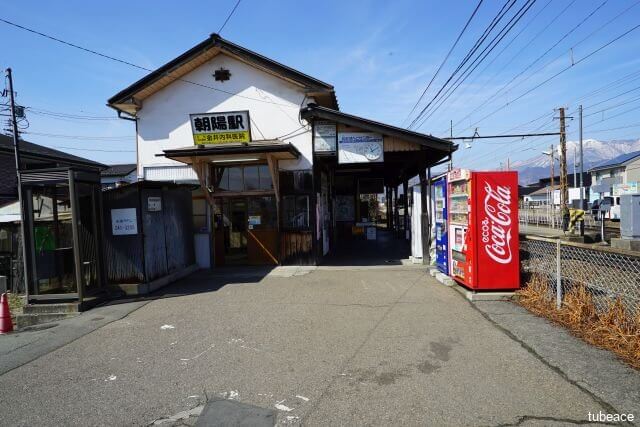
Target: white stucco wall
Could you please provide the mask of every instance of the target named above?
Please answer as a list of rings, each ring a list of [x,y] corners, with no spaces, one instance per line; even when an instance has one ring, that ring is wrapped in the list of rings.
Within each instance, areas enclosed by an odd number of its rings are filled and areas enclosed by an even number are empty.
[[[252,140],[273,139],[289,133],[301,127],[298,117],[304,94],[302,89],[277,77],[257,69],[225,55],[221,54],[181,78],[186,80],[244,96],[236,96],[181,81],[176,81],[144,100],[142,108],[139,112],[137,141],[138,147],[138,176],[143,177],[144,167],[175,166],[183,164],[156,156],[166,149],[193,146],[193,141],[189,115],[195,113],[250,110]],[[280,168],[292,170],[312,168],[312,136],[310,131],[296,136],[301,130],[292,137],[282,138],[283,141],[292,142],[301,153],[299,160],[280,162]],[[212,75],[220,66],[228,69],[231,74],[230,80],[223,82],[216,82]],[[305,104],[313,101],[307,98]]]

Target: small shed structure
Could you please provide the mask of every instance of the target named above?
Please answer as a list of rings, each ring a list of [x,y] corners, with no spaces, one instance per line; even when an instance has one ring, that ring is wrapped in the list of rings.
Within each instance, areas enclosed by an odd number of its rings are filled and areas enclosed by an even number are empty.
[[[145,294],[187,275],[196,270],[192,218],[191,187],[151,181],[142,181],[137,183],[108,190],[103,192],[103,207],[106,275],[109,285],[118,287],[130,295]]]

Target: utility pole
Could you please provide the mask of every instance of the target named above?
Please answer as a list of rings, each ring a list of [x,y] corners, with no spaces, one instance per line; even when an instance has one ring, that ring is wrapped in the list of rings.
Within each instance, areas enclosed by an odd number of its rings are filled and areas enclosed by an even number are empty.
[[[586,205],[584,188],[583,181],[584,170],[583,145],[583,108],[581,104],[579,107],[579,146],[580,168],[580,208],[586,211]]]
[[[566,136],[565,117],[565,111],[564,107],[559,108],[560,118],[560,189],[560,201],[561,213],[565,211],[567,207],[568,193],[567,170]]]
[[[555,162],[554,151],[554,147],[552,143],[549,150],[550,162],[550,200],[549,207],[550,211],[551,221],[552,228],[555,228],[554,201],[554,180],[555,170],[554,166]]]
[[[573,187],[576,188],[577,186],[577,181],[576,162],[576,148],[574,145],[573,155],[574,153],[573,164],[573,182],[574,180]]]
[[[21,233],[21,238],[23,262],[23,278],[25,290],[25,294],[28,296],[29,291],[28,287],[27,272],[27,265],[25,231],[25,218],[21,184],[20,170],[21,166],[19,143],[19,137],[17,124],[15,100],[14,94],[12,74],[11,68],[6,68],[6,75],[8,84],[10,103],[10,110],[13,140],[14,152],[16,168],[16,178],[21,219],[21,225],[20,229]]]

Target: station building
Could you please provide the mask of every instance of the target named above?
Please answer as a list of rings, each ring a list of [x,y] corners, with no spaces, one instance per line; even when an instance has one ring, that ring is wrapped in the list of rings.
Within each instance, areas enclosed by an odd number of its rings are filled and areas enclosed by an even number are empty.
[[[384,194],[388,210],[384,226],[388,232],[402,224],[405,231],[400,240],[405,240],[409,232],[423,234],[424,253],[428,255],[428,234],[427,172],[432,166],[448,161],[457,147],[449,141],[341,112],[333,86],[212,34],[209,38],[111,97],[107,102],[121,118],[135,121],[137,142],[137,174],[139,180],[193,183],[193,215],[196,259],[201,268],[234,264],[318,264],[336,256],[358,238],[371,245],[378,239],[376,218],[372,218],[362,198],[363,194]],[[409,226],[407,196],[409,180],[416,176],[420,179],[422,203],[422,225],[416,230]],[[398,215],[398,192],[404,194],[404,215]]]

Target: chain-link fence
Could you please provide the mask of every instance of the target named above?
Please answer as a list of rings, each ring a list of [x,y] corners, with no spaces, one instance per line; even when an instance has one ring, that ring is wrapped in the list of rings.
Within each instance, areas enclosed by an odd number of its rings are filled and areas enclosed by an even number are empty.
[[[551,292],[559,303],[563,297],[573,287],[582,285],[591,295],[598,310],[606,309],[610,302],[620,299],[630,315],[640,314],[640,255],[635,255],[627,251],[622,251],[606,247],[600,247],[551,239],[528,236],[521,240],[521,270],[525,276],[535,274],[545,279]]]

